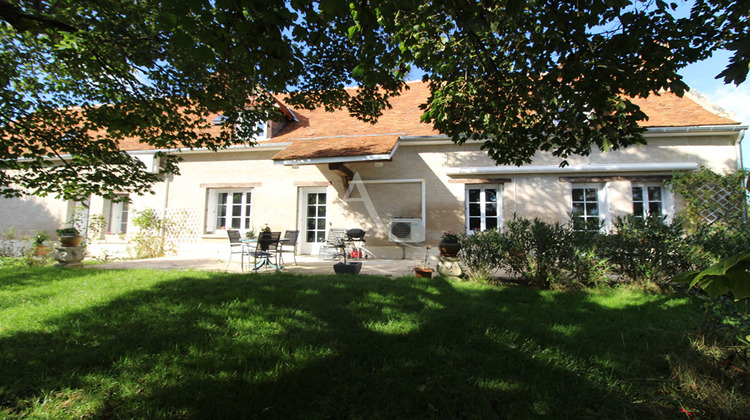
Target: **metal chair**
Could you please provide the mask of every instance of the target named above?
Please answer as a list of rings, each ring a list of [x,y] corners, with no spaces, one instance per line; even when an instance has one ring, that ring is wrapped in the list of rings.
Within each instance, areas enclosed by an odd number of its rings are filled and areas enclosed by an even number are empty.
[[[227,230],[227,234],[229,239],[230,251],[230,256],[226,268],[228,268],[230,264],[232,259],[232,255],[237,254],[241,254],[241,270],[244,270],[243,258],[245,253],[245,248],[244,244],[240,240],[241,236],[239,230]]]
[[[254,256],[254,266],[253,270],[256,271],[265,265],[275,268],[282,268],[278,263],[278,247],[281,234],[280,232],[273,232],[269,233],[261,233],[258,238],[255,250],[247,253],[248,256]],[[270,260],[271,256],[275,258],[276,264],[272,263]]]
[[[297,265],[296,258],[296,252],[297,242],[299,234],[299,230],[292,230],[294,231],[286,230],[285,233],[284,238],[287,241],[279,242],[279,248],[277,253],[279,262],[279,264],[283,264],[283,253],[292,253],[294,260],[294,265]]]
[[[344,249],[343,244],[345,239],[346,229],[330,228],[325,243],[320,247],[319,254],[319,258],[333,259],[337,259],[343,256]]]

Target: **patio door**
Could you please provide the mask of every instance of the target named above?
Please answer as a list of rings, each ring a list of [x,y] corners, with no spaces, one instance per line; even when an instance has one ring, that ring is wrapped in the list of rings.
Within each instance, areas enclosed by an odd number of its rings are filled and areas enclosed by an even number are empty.
[[[325,241],[327,226],[327,195],[325,187],[301,187],[300,190],[298,216],[298,225],[300,228],[299,245],[300,253],[304,255],[317,255],[320,247]]]

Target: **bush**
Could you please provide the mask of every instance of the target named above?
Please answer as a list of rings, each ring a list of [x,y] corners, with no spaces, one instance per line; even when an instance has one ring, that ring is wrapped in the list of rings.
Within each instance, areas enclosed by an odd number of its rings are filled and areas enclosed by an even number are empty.
[[[130,241],[132,251],[136,258],[152,258],[164,256],[168,252],[174,252],[174,245],[166,236],[166,232],[173,224],[169,219],[160,217],[154,209],[146,209],[139,212],[135,212],[135,216],[132,220],[132,224],[136,227],[137,231]]]
[[[469,277],[475,280],[485,280],[490,278],[494,272],[502,267],[503,255],[504,250],[500,238],[502,234],[498,230],[493,229],[464,236],[461,241],[461,250],[459,254],[460,259],[467,269],[467,273]]]
[[[691,270],[702,270],[722,259],[747,251],[750,237],[750,229],[746,226],[736,230],[719,224],[711,226],[697,225],[694,231],[688,231],[683,218],[677,216],[669,225],[661,216],[652,216],[644,219],[630,216],[616,218],[613,231],[609,233],[586,230],[575,230],[572,222],[567,224],[545,222],[539,219],[525,219],[514,216],[505,223],[504,231],[493,230],[467,235],[462,242],[462,250],[459,256],[473,278],[488,278],[498,269],[505,269],[512,275],[526,279],[541,288],[546,288],[555,283],[571,281],[594,285],[610,281],[612,273],[618,275],[620,280],[647,285],[662,285],[679,273]]]
[[[614,220],[614,232],[602,236],[600,240],[600,255],[610,261],[621,276],[637,283],[664,283],[676,273],[691,267],[688,256],[693,249],[685,244],[685,232],[681,221],[678,217],[669,225],[662,216],[650,216],[645,219],[631,216],[619,217]]]

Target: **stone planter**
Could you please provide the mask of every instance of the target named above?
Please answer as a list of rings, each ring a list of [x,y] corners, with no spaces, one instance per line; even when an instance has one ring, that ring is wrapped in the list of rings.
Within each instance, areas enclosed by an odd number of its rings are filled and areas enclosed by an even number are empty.
[[[355,275],[359,273],[362,267],[362,262],[350,262],[346,263],[340,262],[333,266],[335,274],[355,274]]]
[[[449,242],[441,241],[438,246],[439,251],[441,256],[448,257],[456,257],[461,248],[461,244],[457,242]]]

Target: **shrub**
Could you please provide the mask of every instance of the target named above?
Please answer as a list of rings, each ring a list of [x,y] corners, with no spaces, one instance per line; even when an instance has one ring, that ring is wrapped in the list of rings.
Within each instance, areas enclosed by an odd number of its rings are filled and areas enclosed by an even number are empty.
[[[461,241],[461,250],[459,254],[460,259],[467,269],[469,277],[476,280],[485,280],[490,278],[494,272],[502,267],[503,251],[500,231],[493,229],[464,236]]]
[[[172,226],[172,222],[167,218],[160,217],[154,209],[146,209],[142,211],[136,211],[135,216],[132,220],[132,224],[136,227],[137,231],[130,241],[132,251],[136,258],[153,258],[163,256],[168,252],[174,252],[174,245],[166,236],[166,231]]]
[[[671,224],[665,223],[665,217],[653,215],[644,219],[631,216],[617,217],[614,222],[614,231],[607,235],[603,235],[601,239],[600,255],[610,260],[619,274],[637,283],[663,283],[675,273],[690,267],[689,262],[685,255],[690,252],[684,245],[685,232],[679,218],[675,219]]]

